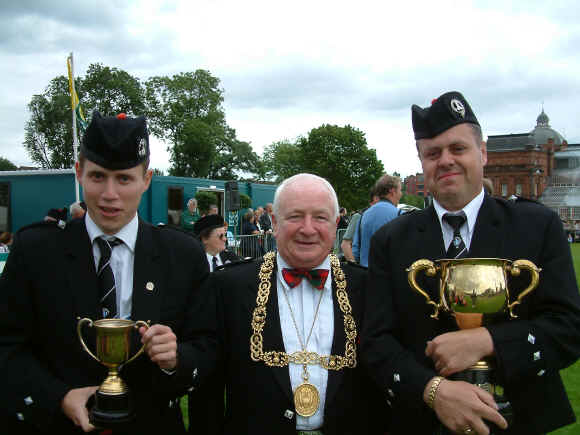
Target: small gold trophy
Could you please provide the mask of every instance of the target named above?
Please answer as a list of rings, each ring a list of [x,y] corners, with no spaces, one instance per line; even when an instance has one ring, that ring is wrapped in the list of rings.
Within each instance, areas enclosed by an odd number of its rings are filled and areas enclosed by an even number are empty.
[[[517,317],[512,310],[539,284],[539,269],[530,261],[521,259],[514,261],[492,258],[465,258],[461,259],[442,259],[434,262],[426,259],[417,260],[407,270],[409,283],[412,289],[424,296],[428,304],[433,305],[435,311],[430,317],[438,319],[440,309],[449,314],[455,321],[459,329],[469,329],[505,321]],[[510,403],[504,395],[503,389],[498,383],[494,371],[495,363],[492,357],[478,362],[468,369],[450,376],[455,380],[462,380],[476,385],[493,394],[502,414],[509,424],[513,421],[513,413]],[[527,288],[518,295],[517,300],[510,303],[510,292],[508,286],[508,274],[519,277],[521,269],[530,271],[531,281]],[[429,296],[416,282],[417,273],[424,270],[427,276],[439,276],[439,303],[434,302]]]
[[[130,422],[134,417],[134,411],[129,389],[119,374],[121,367],[137,358],[145,350],[143,345],[133,357],[129,358],[130,342],[130,335],[132,330],[136,330],[141,326],[149,328],[148,322],[120,319],[104,319],[93,321],[87,318],[78,320],[77,332],[83,348],[89,355],[109,369],[108,375],[95,394],[95,404],[90,413],[90,422],[97,427],[106,428],[117,426]],[[82,337],[82,327],[85,323],[96,330],[96,357],[87,347]]]

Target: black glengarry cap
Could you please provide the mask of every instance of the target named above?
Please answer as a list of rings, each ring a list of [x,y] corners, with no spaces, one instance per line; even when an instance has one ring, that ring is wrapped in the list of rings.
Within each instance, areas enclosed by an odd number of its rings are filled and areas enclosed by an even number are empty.
[[[213,215],[207,215],[195,222],[193,230],[195,234],[199,236],[204,229],[209,229],[213,230],[213,229],[222,227],[225,225],[225,221],[221,215],[217,215],[211,214]]]
[[[432,101],[431,107],[423,108],[416,105],[412,105],[412,121],[415,139],[419,139],[432,138],[457,125],[464,123],[470,123],[480,125],[474,113],[469,104],[462,94],[453,90],[444,94]]]
[[[81,153],[89,160],[104,168],[112,170],[129,169],[137,166],[150,157],[149,139],[145,117],[130,118],[123,114],[112,117],[102,117],[99,112],[95,111],[92,116],[91,121],[85,132],[81,146]]]

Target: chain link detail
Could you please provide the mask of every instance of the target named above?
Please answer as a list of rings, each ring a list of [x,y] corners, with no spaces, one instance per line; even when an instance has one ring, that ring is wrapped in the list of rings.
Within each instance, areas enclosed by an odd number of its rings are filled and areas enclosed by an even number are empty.
[[[352,314],[352,310],[346,289],[347,283],[339,259],[333,254],[329,255],[332,269],[332,274],[336,287],[336,297],[343,315],[344,330],[346,335],[345,352],[344,356],[336,355],[323,356],[314,352],[298,351],[291,354],[280,351],[263,351],[263,340],[262,333],[266,322],[267,312],[266,307],[270,294],[272,273],[275,268],[275,251],[264,254],[264,259],[259,272],[258,292],[256,300],[257,305],[253,312],[251,325],[253,332],[250,338],[250,349],[251,359],[256,362],[263,361],[267,366],[283,367],[291,363],[306,365],[319,365],[328,370],[340,370],[346,368],[355,368],[357,364],[356,357],[356,339],[357,333],[356,324]]]

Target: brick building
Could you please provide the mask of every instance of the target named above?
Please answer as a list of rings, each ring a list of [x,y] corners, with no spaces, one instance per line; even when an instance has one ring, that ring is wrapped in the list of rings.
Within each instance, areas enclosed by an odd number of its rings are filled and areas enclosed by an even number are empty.
[[[565,151],[568,145],[560,133],[550,127],[548,118],[543,109],[538,117],[536,127],[529,133],[508,134],[488,136],[487,145],[488,162],[484,169],[484,175],[492,181],[494,188],[495,195],[503,197],[514,195],[537,199],[542,195],[554,174],[555,156],[558,152]]]
[[[424,175],[421,173],[417,173],[414,175],[407,176],[404,180],[403,185],[403,189],[405,193],[415,195],[422,196],[422,197],[426,196],[426,192],[424,184]]]

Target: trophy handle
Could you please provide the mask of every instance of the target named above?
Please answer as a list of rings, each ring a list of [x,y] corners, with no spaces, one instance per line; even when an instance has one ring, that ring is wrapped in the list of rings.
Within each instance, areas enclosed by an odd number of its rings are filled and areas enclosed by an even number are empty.
[[[520,276],[520,269],[525,269],[530,271],[531,275],[531,281],[528,287],[524,291],[519,294],[517,300],[508,305],[509,310],[511,318],[517,318],[518,316],[514,314],[513,310],[515,306],[521,304],[522,299],[527,296],[530,292],[536,288],[539,282],[539,273],[541,269],[537,267],[534,263],[528,260],[520,259],[515,261],[514,261],[510,267],[510,271],[511,275],[516,276]]]
[[[439,305],[432,301],[428,294],[424,290],[420,288],[416,281],[416,275],[419,271],[424,270],[427,276],[435,276],[437,272],[437,268],[433,262],[427,259],[421,259],[416,261],[408,268],[406,270],[408,273],[408,281],[411,288],[423,296],[427,300],[427,304],[433,305],[434,309],[434,313],[430,317],[438,320]]]
[[[142,345],[138,352],[132,357],[123,364],[123,366],[129,363],[135,359],[143,353],[145,345]],[[140,320],[135,322],[134,328],[137,329],[141,326],[142,326],[148,329],[149,327],[149,323]]]
[[[93,322],[91,319],[87,318],[83,318],[78,320],[77,327],[77,333],[83,348],[91,357],[97,361],[97,362],[102,363],[89,349],[86,345],[83,339],[82,334],[82,328],[83,324],[88,323],[89,323],[89,327],[93,327]]]

